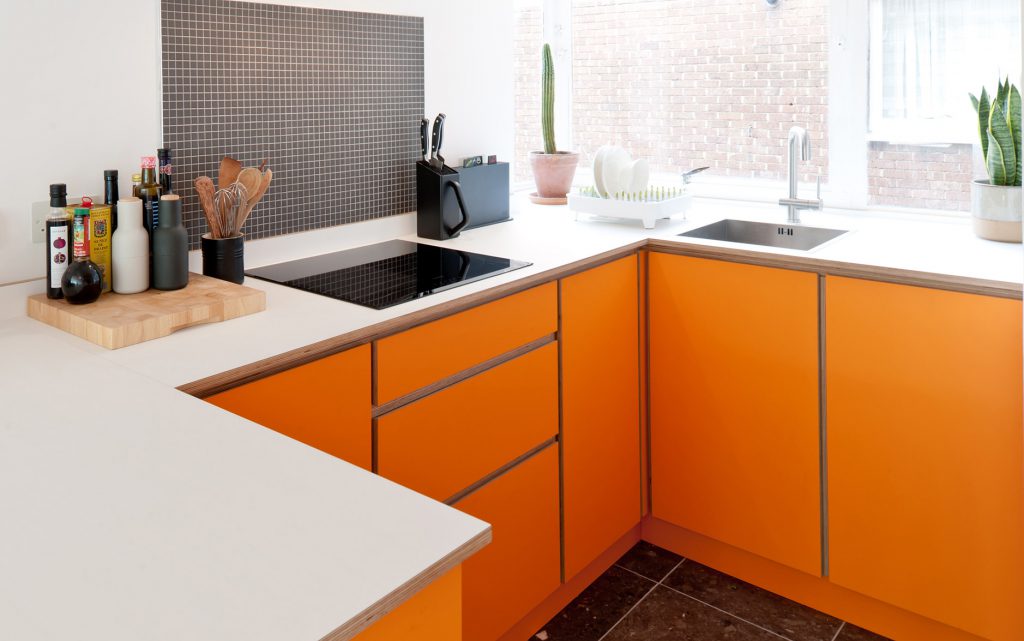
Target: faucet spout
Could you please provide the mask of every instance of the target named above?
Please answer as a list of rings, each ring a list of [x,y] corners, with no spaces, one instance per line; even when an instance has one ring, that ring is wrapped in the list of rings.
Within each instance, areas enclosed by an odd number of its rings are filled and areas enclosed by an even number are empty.
[[[798,161],[809,161],[812,157],[810,138],[804,127],[795,126],[790,129],[788,136],[788,175],[789,191],[788,198],[780,199],[780,205],[786,206],[788,211],[787,221],[791,223],[800,223],[799,210],[809,208],[821,209],[822,203],[820,196],[820,176],[818,182],[818,197],[814,199],[798,199],[799,179]]]

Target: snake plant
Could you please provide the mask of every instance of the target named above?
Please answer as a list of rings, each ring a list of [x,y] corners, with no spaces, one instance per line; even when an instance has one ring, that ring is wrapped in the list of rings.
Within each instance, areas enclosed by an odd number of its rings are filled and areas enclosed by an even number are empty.
[[[1021,186],[1022,178],[1021,96],[1016,86],[1012,85],[1007,77],[1005,83],[1000,79],[994,99],[990,99],[987,89],[983,88],[979,98],[970,93],[971,100],[978,117],[978,128],[983,156],[991,184],[1005,186]]]
[[[555,143],[554,124],[554,66],[552,52],[549,44],[544,44],[542,52],[543,67],[542,72],[542,129],[544,149],[545,154],[555,154],[557,149]]]

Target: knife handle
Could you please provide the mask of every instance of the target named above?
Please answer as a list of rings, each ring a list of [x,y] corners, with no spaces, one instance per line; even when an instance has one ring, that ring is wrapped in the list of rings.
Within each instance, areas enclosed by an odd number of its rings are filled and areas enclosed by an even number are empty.
[[[446,117],[444,113],[440,113],[436,118],[433,125],[431,149],[431,157],[433,158],[439,154],[442,144],[444,122]]]
[[[425,117],[421,119],[420,128],[421,148],[423,160],[427,160],[430,150],[430,144],[428,139],[429,129],[429,120]]]

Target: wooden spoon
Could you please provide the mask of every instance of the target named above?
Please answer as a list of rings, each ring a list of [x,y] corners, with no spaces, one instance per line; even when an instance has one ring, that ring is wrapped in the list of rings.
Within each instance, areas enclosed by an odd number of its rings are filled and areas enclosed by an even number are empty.
[[[239,174],[242,169],[241,163],[237,160],[229,156],[222,157],[219,171],[217,189],[224,189],[236,181]]]
[[[244,186],[246,201],[251,200],[252,196],[257,192],[261,184],[262,176],[259,170],[255,168],[250,167],[242,170],[236,178],[236,182],[240,183]]]
[[[263,173],[259,186],[256,191],[249,197],[247,202],[243,207],[241,211],[235,228],[232,232],[236,235],[239,234],[241,229],[252,210],[266,192],[272,179],[272,170],[268,169]]]
[[[222,235],[214,202],[215,187],[212,180],[207,176],[201,176],[195,179],[194,184],[200,200],[200,204],[208,223],[211,233],[211,238],[220,238]]]

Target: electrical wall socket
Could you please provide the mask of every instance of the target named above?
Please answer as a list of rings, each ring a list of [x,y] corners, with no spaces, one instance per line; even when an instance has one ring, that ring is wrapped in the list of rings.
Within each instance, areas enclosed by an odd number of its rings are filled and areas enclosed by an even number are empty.
[[[45,223],[50,211],[50,204],[48,200],[32,203],[31,213],[32,219],[32,243],[45,243],[46,236]]]

